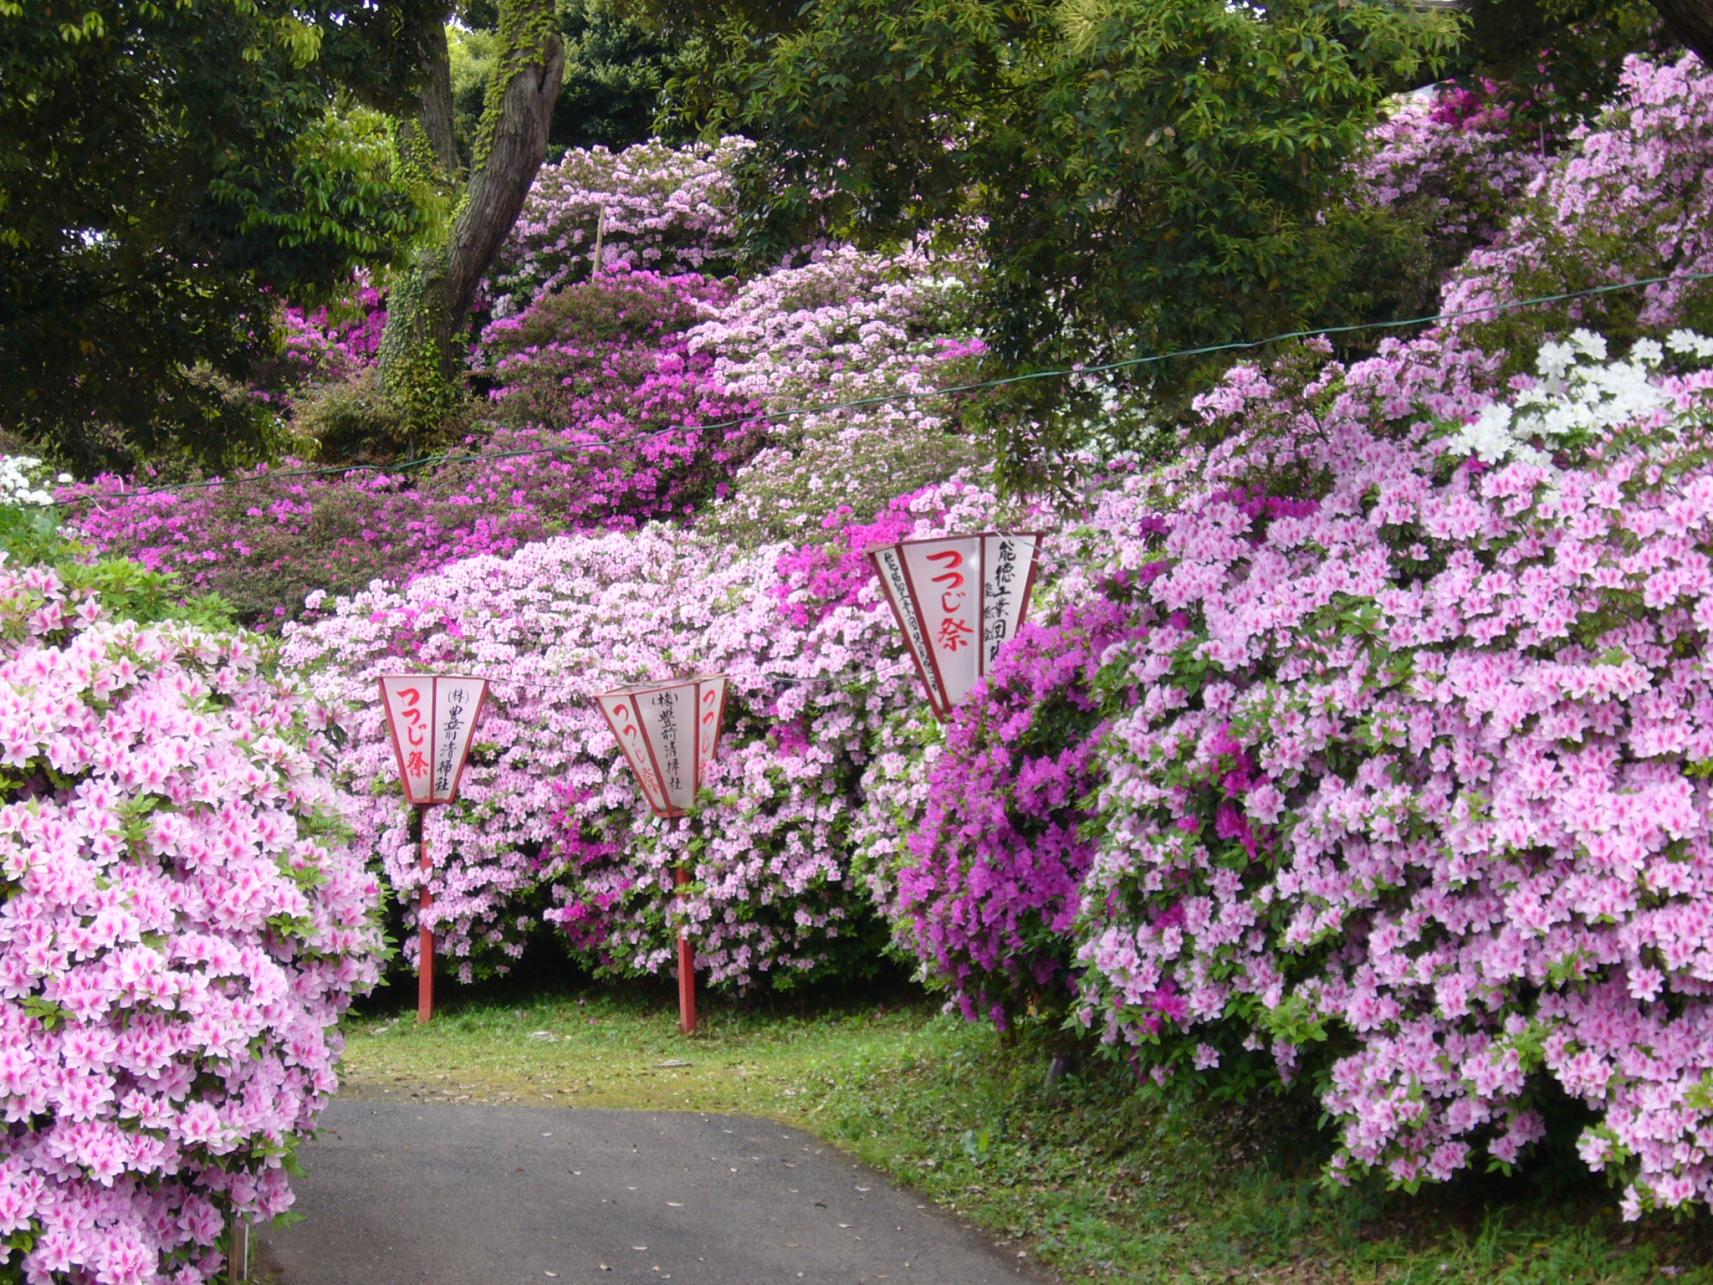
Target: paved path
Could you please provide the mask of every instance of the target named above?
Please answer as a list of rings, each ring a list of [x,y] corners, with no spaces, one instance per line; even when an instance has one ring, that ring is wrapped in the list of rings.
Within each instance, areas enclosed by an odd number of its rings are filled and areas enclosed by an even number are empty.
[[[259,1238],[258,1259],[284,1285],[441,1285],[610,1285],[671,1280],[691,1285],[764,1285],[802,1281],[841,1285],[888,1281],[935,1285],[1008,1285],[1044,1279],[952,1218],[800,1131],[749,1117],[544,1108],[509,1108],[335,1101],[323,1116],[321,1135],[301,1152],[308,1174],[294,1183],[305,1221]]]

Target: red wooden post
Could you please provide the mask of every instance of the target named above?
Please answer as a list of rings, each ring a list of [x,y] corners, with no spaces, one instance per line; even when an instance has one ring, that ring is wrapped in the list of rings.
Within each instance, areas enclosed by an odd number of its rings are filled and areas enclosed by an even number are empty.
[[[680,930],[678,948],[680,1032],[686,1035],[694,1034],[697,1026],[693,948],[687,926]],[[680,867],[675,872],[675,881],[680,890],[690,882],[689,872]]]
[[[420,867],[424,876],[424,885],[421,889],[419,907],[419,984],[418,1023],[430,1022],[433,1015],[434,934],[427,924],[427,913],[432,904],[432,897],[426,882],[430,868],[426,836],[424,832],[420,839],[421,849]],[[417,809],[419,832],[425,829],[425,809]]]

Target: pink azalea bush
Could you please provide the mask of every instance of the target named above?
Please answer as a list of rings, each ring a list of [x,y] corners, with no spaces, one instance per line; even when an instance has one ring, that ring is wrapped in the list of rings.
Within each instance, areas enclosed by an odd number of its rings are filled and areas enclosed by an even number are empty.
[[[1264,1055],[1290,1080],[1308,1057],[1326,1068],[1320,1096],[1341,1130],[1335,1174],[1378,1168],[1402,1185],[1451,1176],[1482,1151],[1506,1164],[1544,1131],[1537,1104],[1550,1090],[1587,1107],[1583,1157],[1628,1179],[1626,1211],[1708,1199],[1713,1176],[1697,1142],[1713,1024],[1697,961],[1713,942],[1700,909],[1713,869],[1713,799],[1694,777],[1713,746],[1713,697],[1699,671],[1708,618],[1700,608],[1713,490],[1703,459],[1712,373],[1667,373],[1713,344],[1679,334],[1673,361],[1651,341],[1611,364],[1594,336],[1544,348],[1535,377],[1494,401],[1421,342],[1344,371],[1333,363],[1300,389],[1276,388],[1252,370],[1203,408],[1235,432],[1202,466],[1209,486],[1114,550],[1112,566],[1140,576],[1134,621],[1147,632],[1115,660],[1147,694],[1114,724],[1097,816],[1103,840],[1083,892],[1081,1019],[1157,1070],[1223,1075]],[[1279,490],[1259,506],[1232,485]]]
[[[331,787],[324,712],[264,670],[254,644],[181,625],[108,620],[96,595],[68,589],[52,569],[0,567],[0,756],[6,765],[0,817],[0,1093],[6,1127],[0,1149],[0,1223],[7,1279],[88,1281],[111,1285],[214,1281],[221,1268],[225,1229],[233,1217],[269,1218],[292,1203],[284,1162],[336,1087],[339,1015],[376,977],[380,947],[376,882],[345,842],[341,800]]]
[[[384,585],[326,604],[322,617],[287,627],[283,657],[321,697],[340,708],[351,735],[338,766],[353,792],[368,800],[356,822],[358,842],[380,854],[412,924],[423,885],[434,898],[429,918],[464,978],[514,959],[545,913],[589,963],[609,974],[654,974],[668,966],[679,925],[688,924],[710,981],[738,988],[872,966],[878,947],[864,892],[852,878],[848,837],[863,769],[895,711],[922,710],[914,679],[900,661],[895,626],[859,556],[870,541],[990,525],[997,501],[980,488],[956,480],[901,499],[869,523],[835,512],[832,537],[800,549],[776,544],[749,551],[657,523],[632,532],[583,532],[534,543],[508,558],[470,558],[399,588]],[[601,690],[689,671],[726,671],[734,684],[724,740],[705,806],[689,821],[662,822],[649,815],[591,698]],[[433,869],[420,873],[374,692],[377,675],[417,668],[488,675],[493,692],[458,804],[432,811],[427,824]],[[682,901],[672,895],[672,871],[684,863],[696,879]]]
[[[283,357],[291,384],[311,381],[330,382],[349,378],[375,364],[388,317],[385,292],[360,280],[344,307],[307,309],[289,303],[282,307]]]

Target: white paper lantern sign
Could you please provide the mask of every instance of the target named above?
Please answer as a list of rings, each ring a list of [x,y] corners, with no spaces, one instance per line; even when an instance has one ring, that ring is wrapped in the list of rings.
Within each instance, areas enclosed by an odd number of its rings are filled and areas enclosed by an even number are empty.
[[[380,678],[381,697],[407,801],[413,805],[428,806],[454,802],[473,736],[487,697],[488,681],[467,675],[386,675]]]
[[[723,723],[728,683],[725,675],[717,674],[644,684],[600,694],[596,701],[620,746],[652,811],[661,818],[686,816],[716,754]]]
[[[869,553],[935,714],[943,720],[966,698],[976,681],[990,671],[1002,645],[1016,635],[1025,617],[1036,574],[1039,533],[990,533],[906,541],[879,547]]]

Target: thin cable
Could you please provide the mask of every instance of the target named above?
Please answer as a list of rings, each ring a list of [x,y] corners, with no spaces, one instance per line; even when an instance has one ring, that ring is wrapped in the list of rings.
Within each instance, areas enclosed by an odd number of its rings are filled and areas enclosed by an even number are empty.
[[[437,464],[450,464],[576,453],[585,450],[609,448],[671,433],[697,433],[757,426],[828,413],[951,396],[1040,380],[1113,372],[1183,358],[1254,349],[1291,340],[1411,327],[1517,310],[1655,285],[1713,280],[1713,271],[1656,276],[1417,317],[1289,331],[1258,339],[1239,340],[1125,358],[1103,363],[1038,370],[929,390],[905,391],[768,412],[696,425],[675,425],[587,443],[566,443],[504,451],[437,453],[388,465],[362,464],[270,471],[111,492],[90,491],[35,507],[66,508],[76,503],[248,484],[268,480],[364,473],[402,473]]]

